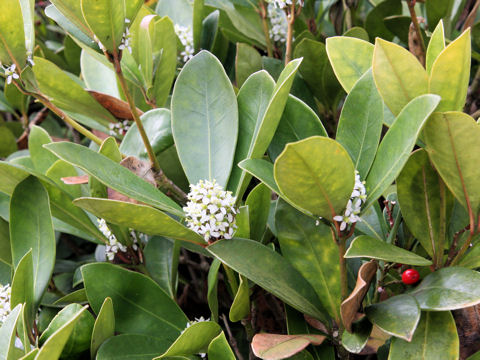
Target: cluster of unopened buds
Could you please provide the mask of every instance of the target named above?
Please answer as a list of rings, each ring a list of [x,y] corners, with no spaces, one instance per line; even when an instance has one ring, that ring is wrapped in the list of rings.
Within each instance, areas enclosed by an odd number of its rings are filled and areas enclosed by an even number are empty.
[[[293,0],[266,0],[267,2],[267,3],[271,4],[275,7],[281,9],[282,9],[288,6],[291,6],[293,2],[291,1]],[[304,1],[302,0],[297,0],[295,5],[304,6]]]
[[[3,67],[4,72],[7,80],[7,84],[11,84],[14,78],[15,79],[19,79],[19,76],[17,72],[16,71],[16,65],[14,64],[10,65],[12,66],[7,67]]]
[[[231,239],[237,227],[235,218],[237,211],[235,207],[236,198],[232,196],[231,191],[224,191],[222,186],[218,185],[215,180],[213,182],[201,180],[196,185],[190,184],[190,190],[187,206],[183,208],[186,215],[186,221],[189,228],[204,237],[205,241],[208,243],[213,239],[217,240],[222,238],[227,239]]]
[[[181,52],[178,61],[185,63],[189,60],[194,56],[194,51],[193,32],[191,27],[187,27],[176,24],[175,27],[175,31],[180,41],[184,48]]]
[[[11,288],[9,284],[2,286],[0,284],[0,326],[6,319],[10,313],[11,311],[10,300],[11,302]]]
[[[361,207],[366,199],[366,195],[365,182],[361,180],[358,171],[355,171],[355,183],[353,191],[347,205],[344,215],[337,215],[332,219],[340,223],[340,230],[343,231],[347,228],[347,226],[355,223],[362,220],[359,215],[361,211]]]
[[[114,136],[125,136],[128,131],[130,128],[132,122],[131,122],[127,120],[123,120],[125,121],[120,121],[113,123],[114,122],[109,123],[109,135]]]
[[[106,257],[109,261],[113,261],[118,252],[127,253],[127,247],[123,244],[118,241],[116,237],[112,232],[104,219],[97,219],[99,229],[104,235],[108,240],[105,249],[105,253]],[[138,249],[138,238],[136,233],[133,229],[130,234],[133,241],[132,250],[137,251]]]
[[[288,26],[285,14],[281,9],[281,8],[276,5],[275,6],[274,2],[268,4],[268,8],[267,9],[271,27],[270,25],[269,35],[272,41],[280,43],[285,43],[287,35],[287,28]]]

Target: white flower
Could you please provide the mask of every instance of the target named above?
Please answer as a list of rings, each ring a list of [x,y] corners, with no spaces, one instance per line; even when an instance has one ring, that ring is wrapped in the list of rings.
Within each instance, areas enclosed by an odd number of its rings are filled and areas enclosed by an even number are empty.
[[[0,285],[0,326],[6,319],[10,313],[11,311],[10,303],[11,297],[11,288],[9,284],[3,286]]]
[[[28,51],[27,54],[27,62],[33,67],[35,64],[33,60],[33,56],[31,51]]]
[[[16,65],[14,64],[10,65],[12,66],[5,68],[4,66],[4,72],[7,78],[7,84],[11,84],[13,79],[19,79],[19,75],[16,72]]]
[[[127,247],[119,242],[115,236],[108,227],[104,219],[97,219],[98,223],[99,230],[107,237],[108,241],[105,250],[106,256],[109,261],[113,261],[118,251],[125,252],[127,251]]]
[[[123,120],[125,121],[120,121],[113,123],[109,123],[109,135],[118,137],[119,136],[121,137],[126,135],[131,126],[131,122],[127,120]]]
[[[267,3],[271,4],[275,7],[281,9],[282,9],[290,5],[292,5],[292,0],[266,0]],[[296,0],[296,5],[304,6],[304,1],[302,0],[298,0],[297,2]]]
[[[188,195],[188,201],[187,206],[183,208],[186,215],[186,221],[189,228],[194,231],[203,236],[207,243],[212,239],[221,239],[219,238],[231,239],[237,227],[235,223],[235,216],[237,212],[235,206],[236,198],[232,196],[231,192],[223,190],[221,186],[217,184],[215,180],[213,182],[200,180],[197,185],[190,185],[191,192]]]
[[[273,42],[277,42],[284,43],[286,42],[287,32],[288,25],[285,13],[281,9],[281,7],[277,7],[273,2],[268,5],[267,12],[268,10],[268,16],[270,20],[270,25],[269,35]]]
[[[185,48],[182,50],[178,59],[181,62],[185,63],[189,60],[194,56],[193,32],[191,28],[183,26],[176,24],[175,27],[175,31],[180,41]]]
[[[130,41],[131,35],[128,27],[127,27],[124,32],[122,38],[121,43],[118,48],[123,51],[123,50],[128,49],[130,53],[132,53],[132,49],[130,45]],[[125,19],[125,22],[128,23],[131,21],[129,19]]]
[[[336,222],[340,222],[340,230],[343,231],[347,228],[348,225],[361,221],[359,215],[361,211],[361,207],[366,199],[366,195],[365,182],[361,182],[360,176],[357,170],[355,170],[355,184],[350,198],[347,204],[346,209],[344,215],[338,215],[333,218]]]

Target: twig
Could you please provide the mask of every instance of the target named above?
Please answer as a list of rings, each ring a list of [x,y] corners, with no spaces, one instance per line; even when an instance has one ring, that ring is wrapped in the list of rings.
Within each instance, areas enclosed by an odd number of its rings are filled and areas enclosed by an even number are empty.
[[[295,8],[296,4],[296,0],[292,0],[292,2],[290,6],[290,8],[286,8],[285,10],[287,17],[287,21],[288,25],[287,30],[286,48],[285,61],[285,65],[286,65],[290,62],[292,58],[293,38],[293,28],[295,21],[296,13]]]
[[[232,346],[233,350],[234,350],[238,360],[244,360],[243,356],[239,350],[237,342],[235,338],[232,333],[227,320],[225,314],[222,314],[221,316],[225,326],[227,333],[229,337],[229,341]]]
[[[267,9],[266,9],[264,0],[259,0],[259,4],[260,6],[258,10],[258,12],[262,20],[262,25],[265,38],[266,42],[268,58],[273,56],[273,48],[272,43],[270,37],[268,19],[267,21],[268,16]]]
[[[426,47],[425,44],[421,31],[417,16],[415,10],[415,8],[416,0],[411,0],[407,1],[410,14],[412,21],[414,25],[417,36],[420,42],[423,58],[425,58]]]

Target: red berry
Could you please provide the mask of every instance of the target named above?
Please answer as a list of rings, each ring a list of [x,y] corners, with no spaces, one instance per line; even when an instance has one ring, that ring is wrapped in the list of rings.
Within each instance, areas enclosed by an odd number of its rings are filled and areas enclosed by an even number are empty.
[[[404,284],[410,285],[414,284],[418,282],[420,278],[420,275],[418,271],[414,269],[408,269],[402,273],[402,280]]]

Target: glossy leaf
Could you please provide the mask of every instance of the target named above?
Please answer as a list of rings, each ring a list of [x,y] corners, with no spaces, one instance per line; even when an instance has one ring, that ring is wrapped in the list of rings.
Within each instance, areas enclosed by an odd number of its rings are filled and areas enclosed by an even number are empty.
[[[429,92],[440,95],[442,99],[438,107],[437,111],[441,112],[450,111],[461,111],[464,106],[467,94],[470,77],[471,57],[471,42],[470,31],[468,28],[462,35],[452,42],[439,54],[432,67],[429,83]]]
[[[208,305],[210,309],[212,316],[211,315],[212,320],[218,322],[218,292],[217,294],[218,286],[218,274],[220,267],[221,263],[219,259],[214,259],[211,264],[208,274],[208,284],[207,297]]]
[[[249,219],[250,223],[250,231],[249,238],[254,239],[259,241],[261,240],[266,227],[267,222],[269,213],[271,197],[271,190],[267,186],[263,184],[259,184],[250,192],[246,200],[245,205],[248,206]]]
[[[301,351],[309,345],[311,344],[316,345],[320,345],[326,337],[319,335],[312,335],[308,334],[302,335],[287,335],[265,334],[256,334],[252,341],[252,347],[254,354],[262,359],[274,360],[283,359],[290,357]]]
[[[28,177],[17,186],[12,195],[10,206],[10,233],[12,249],[12,258],[15,268],[19,265],[20,261],[27,252],[32,249],[34,285],[34,298],[35,304],[39,304],[44,292],[48,286],[55,262],[56,245],[50,210],[48,194],[45,189],[37,179],[33,177]]]
[[[397,192],[403,218],[409,229],[420,242],[429,255],[438,254],[443,254],[443,249],[439,248],[445,243],[446,227],[445,223],[450,216],[453,206],[453,197],[446,187],[438,174],[431,164],[426,151],[420,150],[413,153],[400,174],[397,179]],[[442,209],[442,200],[443,198],[444,204]]]
[[[283,200],[278,200],[275,215],[275,223],[277,230],[277,235],[282,252],[287,260],[293,265],[313,287],[324,307],[332,318],[339,319],[339,311],[341,300],[339,256],[338,247],[333,240],[330,228],[321,222],[317,227],[315,219],[305,215],[288,205]]]
[[[229,317],[230,321],[235,322],[239,321],[247,317],[250,313],[250,299],[248,279],[240,274],[240,280],[239,287],[229,311]]]
[[[11,292],[10,307],[14,308],[18,305],[24,305],[22,313],[22,317],[27,328],[31,328],[35,321],[37,310],[35,303],[34,294],[35,290],[34,285],[34,274],[32,250],[29,250],[22,258],[15,270],[11,286]]]
[[[25,37],[24,24],[20,2],[17,0],[5,0],[2,4],[2,10],[0,14],[0,62],[5,65],[16,64],[17,70],[21,70],[25,63],[27,50],[25,46]]]
[[[362,179],[366,177],[375,157],[383,125],[383,102],[376,88],[371,70],[368,70],[356,83],[347,97],[343,106],[338,125],[336,140],[346,149],[353,161],[355,169],[359,172]]]
[[[225,336],[224,332],[223,332],[212,340],[208,347],[208,354],[209,358],[219,360],[236,360],[235,356]]]
[[[420,318],[421,312],[418,304],[414,297],[406,294],[395,296],[379,303],[368,306],[365,310],[366,314],[370,321],[379,327],[380,329],[389,334],[403,339],[407,341],[411,341]]]
[[[52,99],[52,103],[64,111],[74,119],[85,125],[99,130],[108,132],[108,125],[112,122],[116,122],[115,118],[99,104],[77,83],[72,79],[62,70],[54,64],[44,58],[34,57],[35,65],[33,69],[38,86],[40,91],[48,97]]]
[[[480,303],[480,274],[472,270],[460,267],[448,267],[439,270],[426,276],[423,280],[410,294],[416,298],[422,310],[439,311],[454,310],[472,306]]]
[[[368,317],[364,317],[357,321],[352,324],[352,334],[346,330],[343,332],[341,340],[342,342],[342,346],[350,352],[357,354],[363,350],[367,344],[370,336],[372,332],[372,323],[366,318]]]
[[[155,235],[164,236],[175,239],[187,241],[199,244],[205,244],[203,237],[192,231],[166,214],[154,208],[148,206],[126,202],[114,200],[94,198],[79,198],[74,203],[78,206],[111,223],[132,228],[150,235]]]
[[[352,192],[354,183],[354,169],[353,164],[348,154],[340,144],[333,140],[325,137],[316,136],[287,145],[284,151],[277,159],[274,166],[275,179],[282,194],[300,208],[304,209],[312,214],[330,219],[343,211]]]
[[[95,359],[98,350],[103,343],[115,335],[115,321],[113,305],[111,298],[107,297],[103,303],[96,319],[94,325],[92,332],[90,348],[91,359]]]
[[[253,240],[239,239],[218,241],[207,248],[213,255],[233,269],[259,285],[276,296],[280,299],[298,310],[317,318],[324,319],[324,315],[320,310],[318,298],[311,286],[283,257],[269,248]]]
[[[66,142],[60,142],[44,146],[62,159],[80,168],[110,188],[130,197],[167,211],[173,214],[182,216],[183,214],[176,203],[144,180],[140,178],[124,167],[114,162],[106,157],[91,150],[83,146]]]
[[[321,121],[315,112],[301,100],[290,94],[279,124],[268,149],[269,155],[273,162],[280,154],[288,143],[295,142],[316,135],[327,137],[327,133]]]
[[[402,7],[400,2],[396,0],[387,0],[379,2],[367,15],[365,22],[365,26],[366,30],[369,34],[372,39],[379,37],[383,39],[391,41],[395,37],[386,26],[383,19],[392,15],[401,14],[402,10]]]
[[[401,112],[383,139],[379,147],[373,164],[366,180],[367,199],[363,209],[365,209],[372,205],[392,183],[401,171],[415,145],[417,139],[425,123],[440,101],[439,97],[435,95],[423,95],[411,101]]]
[[[372,65],[374,46],[366,41],[350,37],[331,37],[326,40],[326,50],[331,64],[337,78],[344,89],[348,93],[350,92],[354,85]]]
[[[239,163],[239,167],[246,171],[260,180],[273,191],[278,194],[280,194],[280,190],[279,190],[274,178],[274,165],[270,162],[266,160],[260,159],[248,159]]]
[[[430,75],[432,70],[433,65],[439,54],[444,50],[445,46],[445,39],[443,21],[440,21],[432,34],[430,39],[426,53],[426,69],[428,74]]]
[[[137,360],[152,360],[152,357],[162,354],[167,349],[171,342],[167,339],[162,337],[154,337],[145,335],[131,334],[124,335],[121,335],[109,338],[99,349],[96,359],[99,360],[116,360],[119,358],[119,354],[127,359],[133,357]]]
[[[473,118],[464,113],[456,112],[449,112],[447,113],[435,113],[428,121],[425,127],[424,134],[426,145],[426,149],[433,164],[451,191],[459,202],[467,209],[471,207],[474,213],[480,208],[480,188],[478,187],[477,180],[480,176],[480,169],[476,164],[476,154],[480,149],[480,128]]]
[[[21,312],[23,306],[19,304],[15,307],[4,321],[0,327],[0,359],[5,360],[10,360],[16,359],[14,349],[16,335],[17,323],[19,319]]]
[[[156,359],[166,358],[172,356],[187,356],[202,352],[207,348],[212,339],[219,335],[221,328],[217,323],[210,321],[201,322],[195,323],[189,326],[161,356]]]
[[[381,39],[377,39],[373,59],[373,74],[378,90],[384,101],[394,115],[398,115],[407,104],[415,98],[428,92],[428,77],[426,71],[412,53],[400,46],[390,42]]]
[[[156,236],[154,236],[149,238],[148,242],[143,251],[145,260],[146,267],[151,277],[170,297],[175,298],[172,289],[172,283],[175,283],[176,279],[172,279],[172,264],[174,253],[173,254],[174,246],[174,242],[169,239]]]
[[[454,320],[450,312],[423,312],[421,318],[411,342],[406,341],[398,338],[393,338],[390,348],[389,360],[411,360],[415,359],[436,360],[438,359],[453,360],[459,359],[459,340]]]
[[[163,338],[174,341],[185,327],[187,319],[176,303],[152,280],[141,274],[123,269],[107,263],[97,263],[82,266],[82,273],[89,303],[94,311],[98,313],[106,297],[110,297],[113,302],[116,326],[116,332],[148,335],[154,333],[162,334]]]
[[[55,7],[56,11],[63,15],[66,23],[73,23],[69,27],[74,27],[80,31],[84,37],[90,38],[92,42],[94,37],[93,33],[90,29],[85,21],[82,11],[81,6],[81,2],[77,0],[52,0],[51,2]],[[68,27],[67,29],[70,33],[76,35],[76,33],[71,31]],[[63,22],[59,25],[63,25]]]
[[[206,51],[202,51],[188,62],[183,68],[176,82],[172,98],[172,130],[180,160],[190,183],[195,184],[200,180],[216,180],[219,185],[226,187],[232,166],[238,132],[238,109],[233,88],[220,62],[213,55]]]
[[[403,264],[422,266],[428,266],[432,264],[432,262],[416,254],[373,237],[362,235],[354,239],[351,244],[345,255],[346,258],[355,258],[364,257],[373,259],[377,259],[389,262],[393,262]]]

